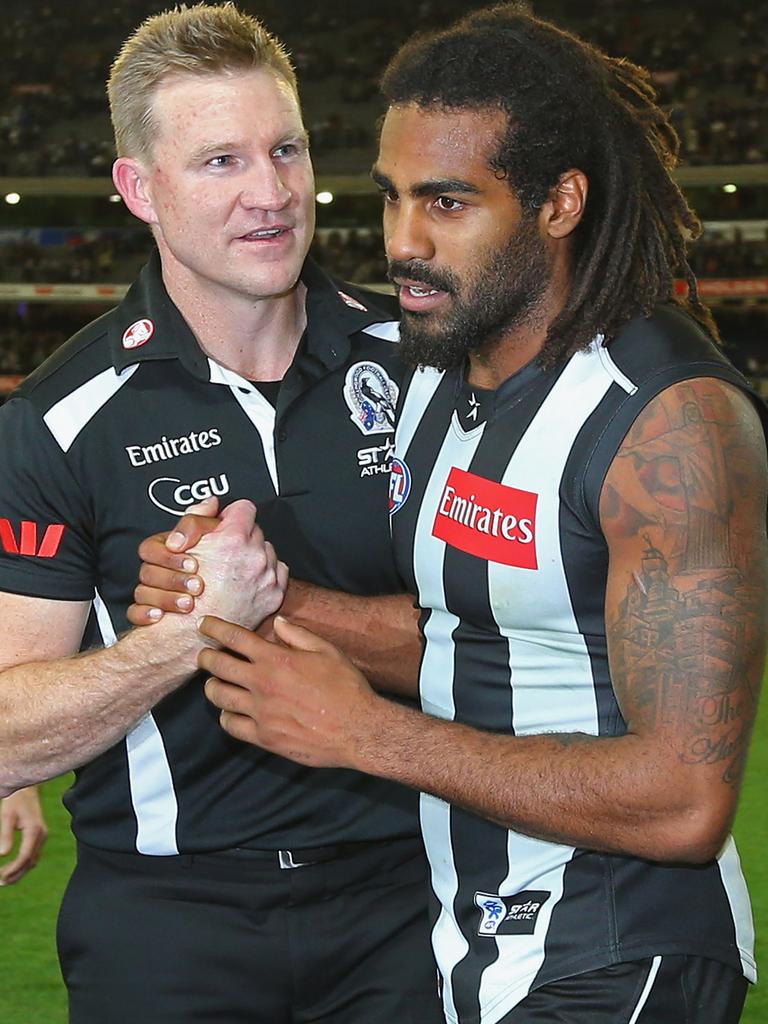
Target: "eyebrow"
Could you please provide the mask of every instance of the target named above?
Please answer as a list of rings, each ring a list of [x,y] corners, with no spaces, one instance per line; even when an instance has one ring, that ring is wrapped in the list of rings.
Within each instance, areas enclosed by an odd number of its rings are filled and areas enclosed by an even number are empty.
[[[205,144],[194,151],[190,156],[190,161],[197,161],[215,153],[225,153],[239,150],[247,146],[247,141],[240,139],[229,139]],[[272,148],[278,147],[292,141],[297,141],[309,146],[309,133],[305,130],[299,130],[294,132],[287,132],[276,138],[271,147]]]
[[[481,190],[476,186],[462,179],[446,178],[430,179],[414,184],[409,190],[410,195],[416,198],[423,198],[450,193],[469,195],[479,195]],[[394,184],[388,176],[374,166],[371,171],[371,177],[375,184],[383,189],[394,189]]]

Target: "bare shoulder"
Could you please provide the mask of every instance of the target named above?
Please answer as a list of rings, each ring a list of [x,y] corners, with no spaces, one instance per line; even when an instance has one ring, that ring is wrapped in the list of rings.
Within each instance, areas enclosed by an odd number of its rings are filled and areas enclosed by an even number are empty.
[[[768,604],[768,542],[766,536],[768,473],[763,426],[752,399],[736,387],[713,378],[698,378],[670,386],[647,405],[628,432],[606,476],[600,500],[600,521],[609,549],[606,619],[612,680],[626,720],[641,731],[663,730],[672,736],[680,762],[708,766],[725,783],[738,783],[756,706],[765,653],[766,611]]]

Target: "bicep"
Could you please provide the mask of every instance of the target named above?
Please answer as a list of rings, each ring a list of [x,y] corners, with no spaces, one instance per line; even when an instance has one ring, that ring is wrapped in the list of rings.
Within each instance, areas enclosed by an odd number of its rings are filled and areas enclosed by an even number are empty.
[[[767,603],[768,555],[766,540],[766,455],[763,431],[756,411],[744,392],[714,379],[697,379],[674,385],[655,398],[639,416],[616,455],[604,482],[600,507],[601,524],[609,549],[609,569],[605,608],[610,668],[615,691],[630,732],[656,739],[675,765],[694,768],[694,780],[733,786],[740,779],[754,717],[765,654],[765,611]]]
[[[72,655],[78,651],[90,608],[90,601],[65,601],[23,596],[0,591],[0,670],[16,665],[39,660],[45,660]]]

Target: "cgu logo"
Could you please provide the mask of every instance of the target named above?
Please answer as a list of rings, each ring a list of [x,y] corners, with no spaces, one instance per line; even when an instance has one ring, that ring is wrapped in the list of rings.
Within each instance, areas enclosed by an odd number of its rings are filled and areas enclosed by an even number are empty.
[[[0,546],[7,553],[43,558],[54,558],[59,550],[65,529],[64,524],[50,524],[46,528],[41,541],[38,546],[38,524],[32,521],[22,521],[20,525],[20,533],[17,539],[12,523],[6,518],[0,518]]]
[[[217,477],[213,477],[198,480],[190,484],[183,483],[177,478],[158,478],[151,482],[147,491],[151,501],[160,509],[174,515],[183,515],[189,506],[211,496],[222,496],[228,493],[230,489],[226,474],[222,474]]]

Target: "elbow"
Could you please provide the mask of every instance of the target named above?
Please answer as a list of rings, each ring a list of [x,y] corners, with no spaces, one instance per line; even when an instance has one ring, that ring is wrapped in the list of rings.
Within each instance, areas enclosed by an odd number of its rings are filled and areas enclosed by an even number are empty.
[[[725,813],[722,809],[706,807],[690,810],[667,823],[660,841],[656,859],[667,862],[693,865],[710,863],[719,855],[729,835],[732,819],[732,813]]]

